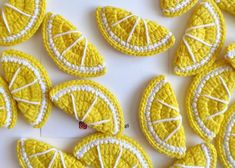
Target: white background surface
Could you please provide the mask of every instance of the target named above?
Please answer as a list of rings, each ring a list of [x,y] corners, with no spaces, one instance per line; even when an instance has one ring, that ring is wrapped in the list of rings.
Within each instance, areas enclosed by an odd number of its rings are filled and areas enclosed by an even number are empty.
[[[80,0],[68,0],[64,1],[52,0],[48,0],[47,11],[51,11],[62,15],[68,19],[96,45],[105,58],[108,70],[105,76],[93,79],[107,87],[118,97],[123,109],[125,118],[125,122],[130,124],[130,128],[125,130],[125,134],[130,136],[138,141],[144,148],[151,157],[155,168],[164,168],[170,166],[173,160],[165,156],[160,154],[151,147],[145,139],[139,127],[137,114],[139,101],[144,88],[150,79],[156,75],[161,74],[165,74],[176,92],[184,122],[183,124],[185,128],[187,136],[187,147],[203,142],[192,131],[185,115],[184,106],[184,97],[190,78],[176,77],[172,72],[172,59],[179,40],[182,36],[186,25],[186,21],[189,17],[191,12],[176,18],[168,18],[161,16],[161,12],[159,6],[159,0]],[[142,58],[127,56],[114,50],[103,38],[97,29],[95,15],[95,7],[106,5],[111,5],[127,9],[138,15],[149,19],[154,20],[170,29],[176,36],[177,43],[172,49],[164,53],[151,57]],[[13,130],[0,129],[0,156],[1,168],[13,168],[18,167],[17,159],[15,149],[17,139],[24,137],[32,137],[46,141],[68,152],[72,152],[73,148],[80,138],[92,131],[88,130],[84,131],[79,130],[78,125],[75,120],[58,109],[54,108],[52,114],[44,128],[40,130],[31,128],[20,115],[16,126]],[[18,49],[33,55],[38,58],[47,69],[54,85],[64,81],[75,78],[59,71],[47,54],[43,46],[40,30],[36,35],[26,42],[11,48]],[[234,16],[225,13],[227,28],[227,36],[226,45],[235,41],[234,26],[235,28]],[[0,47],[0,51],[7,48]]]

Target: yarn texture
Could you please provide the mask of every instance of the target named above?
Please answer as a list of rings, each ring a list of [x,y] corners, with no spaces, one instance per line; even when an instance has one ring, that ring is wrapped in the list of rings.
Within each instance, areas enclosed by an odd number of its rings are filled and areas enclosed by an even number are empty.
[[[234,44],[230,44],[226,49],[225,52],[225,56],[224,56],[226,60],[230,63],[233,68],[235,68],[235,43],[232,43]]]
[[[235,14],[235,0],[215,0],[220,8],[232,14]]]

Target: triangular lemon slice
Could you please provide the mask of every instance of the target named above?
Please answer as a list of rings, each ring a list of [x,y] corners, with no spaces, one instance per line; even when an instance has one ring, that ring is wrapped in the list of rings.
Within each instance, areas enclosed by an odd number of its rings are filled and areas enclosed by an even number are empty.
[[[224,42],[225,36],[225,25],[223,16],[220,10],[215,3],[211,0],[203,0],[195,9],[192,16],[189,21],[188,25],[182,40],[177,50],[174,63],[175,69],[175,74],[183,76],[195,75],[204,70],[209,66],[212,65],[216,58],[220,52]]]
[[[45,123],[51,111],[51,101],[50,103],[48,92],[51,86],[51,82],[47,73],[43,66],[40,63],[40,62],[31,56],[22,52],[15,50],[7,50],[2,53],[0,61],[2,63],[2,67],[4,72],[5,78],[8,83],[8,87],[10,91],[12,96],[17,103],[18,108],[33,127],[38,128],[42,127]]]
[[[88,80],[76,80],[72,81],[65,82],[54,87],[50,92],[50,97],[54,104],[70,115],[74,116],[77,121],[81,124],[85,124],[101,132],[109,134],[118,134],[123,132],[124,126],[123,112],[122,111],[120,105],[118,101],[113,94],[101,85],[95,82]]]
[[[80,141],[74,150],[74,156],[78,159],[85,165],[90,167],[111,168],[153,168],[151,161],[149,157],[143,149],[137,142],[130,138],[126,136],[112,136],[100,134],[93,134],[93,135],[86,137]]]
[[[174,43],[175,39],[172,33],[162,26],[154,22],[137,16],[123,9],[107,6],[105,7],[101,7],[97,8],[96,16],[98,24],[100,31],[104,37],[110,44],[112,46],[118,50],[126,54],[138,56],[143,56],[154,55],[164,51],[170,48]]]
[[[103,58],[98,51],[94,45],[90,43],[86,37],[82,33],[77,30],[77,28],[64,18],[62,16],[50,13],[48,13],[45,17],[42,30],[43,36],[44,44],[49,54],[60,69],[65,72],[69,74],[81,77],[92,77],[99,76],[105,74],[106,69]]]
[[[0,34],[0,45],[3,46],[8,46],[17,44],[29,39],[36,31],[39,27],[44,17],[46,6],[46,0],[33,0],[29,2],[27,1],[20,1],[8,0],[3,4],[3,8],[1,9],[0,24],[1,33]]]
[[[232,14],[235,14],[235,0],[215,0],[216,3],[217,1],[217,5],[222,9]]]
[[[226,48],[225,59],[231,64],[234,69],[235,67],[235,43],[231,44]]]
[[[85,168],[76,158],[69,154],[65,153],[58,149],[46,143],[33,139],[22,139],[17,142],[17,152],[19,163],[22,168],[34,168],[38,167],[43,168]]]
[[[178,104],[175,95],[171,86],[166,80],[164,76],[158,76],[152,80],[148,85],[144,92],[140,105],[139,114],[139,118],[142,130],[150,144],[159,151],[172,157],[180,158],[185,154],[186,148],[185,135],[184,130],[182,124],[182,118],[179,112]]]
[[[213,139],[219,131],[221,122],[223,121],[225,110],[226,112],[231,96],[232,92],[235,86],[235,72],[231,66],[223,62],[219,62],[221,63],[216,63],[206,71],[203,72],[194,77],[189,87],[188,92],[186,99],[186,107],[189,120],[191,126],[197,134],[201,136],[204,140],[209,141]]]

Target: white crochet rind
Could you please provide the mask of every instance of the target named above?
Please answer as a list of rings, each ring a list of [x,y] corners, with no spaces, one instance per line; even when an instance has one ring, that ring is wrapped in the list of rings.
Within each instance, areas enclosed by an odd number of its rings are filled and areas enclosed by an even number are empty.
[[[193,0],[183,0],[183,1],[179,3],[178,2],[176,6],[171,8],[165,9],[163,9],[163,12],[168,13],[175,13],[179,11],[189,5],[192,1]]]

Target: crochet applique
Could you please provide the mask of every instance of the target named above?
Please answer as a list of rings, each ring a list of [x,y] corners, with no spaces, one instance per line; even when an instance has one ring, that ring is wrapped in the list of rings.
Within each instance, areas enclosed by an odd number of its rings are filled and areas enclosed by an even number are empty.
[[[51,168],[85,168],[80,161],[79,161],[74,157],[72,155],[65,153],[58,149],[50,145],[40,141],[33,139],[22,139],[17,142],[17,152],[19,163],[22,168]]]
[[[78,159],[85,165],[90,167],[111,168],[153,168],[150,158],[140,145],[132,139],[126,136],[112,136],[100,134],[93,134],[81,140],[75,148],[74,151],[74,156]]]
[[[72,81],[65,82],[54,87],[50,92],[50,97],[54,104],[67,113],[75,117],[76,120],[80,123],[84,123],[102,133],[111,134],[115,135],[121,133],[124,129],[124,122],[123,113],[119,103],[115,96],[103,86],[95,82],[88,80],[74,80]]]
[[[203,72],[194,77],[189,87],[186,99],[186,108],[191,127],[192,127],[197,134],[205,140],[208,141],[212,140],[217,134],[219,131],[221,123],[224,118],[224,114],[227,109],[231,96],[235,86],[235,72],[231,66],[223,62],[219,62],[221,63],[216,63],[206,71]]]
[[[40,62],[31,56],[25,53],[15,50],[7,50],[2,53],[0,60],[3,70],[5,78],[8,84],[8,87],[12,96],[17,103],[18,108],[27,120],[33,127],[38,128],[42,127],[46,122],[48,117],[51,112],[51,101],[50,103],[48,92],[52,84],[46,71],[44,67],[40,63]]]
[[[226,48],[225,59],[233,66],[231,67],[235,68],[235,43],[234,43],[230,45]]]
[[[3,46],[9,46],[17,44],[27,40],[36,32],[40,25],[43,20],[45,12],[46,6],[46,0],[31,0],[30,2],[26,1],[22,1],[8,0],[3,4],[3,8],[1,9],[0,30],[1,28],[0,39],[0,45]]]
[[[74,75],[80,77],[95,77],[103,75],[106,73],[106,68],[103,57],[100,54],[94,45],[90,43],[86,37],[82,33],[78,31],[76,27],[71,24],[71,23],[61,16],[50,13],[48,13],[45,18],[42,28],[43,37],[44,45],[52,59],[61,70],[69,74]]]
[[[185,135],[184,130],[182,124],[182,118],[179,113],[179,109],[175,94],[170,84],[166,80],[164,76],[158,76],[152,80],[148,85],[144,92],[140,105],[139,113],[139,117],[141,128],[150,144],[156,149],[162,153],[168,155],[172,157],[181,158],[185,154],[186,148]]]
[[[98,26],[102,34],[111,46],[120,51],[124,53],[129,55],[142,56],[154,55],[167,50],[175,43],[175,39],[172,33],[162,26],[152,21],[145,19],[143,19],[123,9],[107,6],[105,7],[101,7],[97,8],[96,14]]]
[[[223,16],[220,10],[215,3],[211,0],[203,0],[195,9],[192,16],[189,21],[188,25],[182,40],[176,52],[176,56],[174,62],[174,70],[177,75],[184,76],[188,76],[197,74],[205,70],[205,69],[213,64],[221,50],[224,43],[225,35],[225,25]]]
[[[215,0],[216,3],[217,1],[217,5],[222,9],[232,14],[235,14],[235,0]]]

